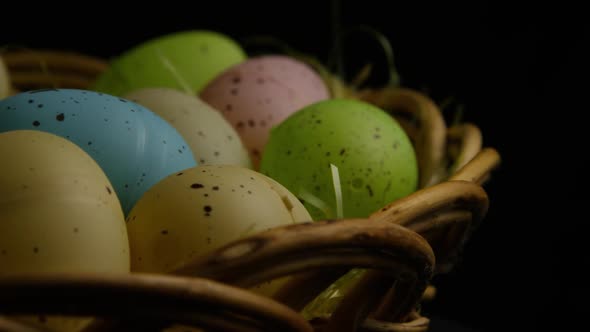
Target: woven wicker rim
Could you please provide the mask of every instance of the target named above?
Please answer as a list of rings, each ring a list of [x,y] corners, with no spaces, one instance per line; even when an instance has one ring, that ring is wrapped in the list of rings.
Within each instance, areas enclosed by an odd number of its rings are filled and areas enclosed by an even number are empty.
[[[311,326],[300,316],[283,305],[245,290],[210,280],[197,278],[188,278],[134,273],[106,275],[62,274],[42,276],[21,276],[3,277],[0,283],[0,310],[6,313],[28,314],[42,312],[53,314],[82,316],[97,315],[108,317],[124,317],[154,324],[160,324],[171,321],[184,324],[223,330],[234,326],[244,328],[257,328],[263,331],[291,331],[295,332],[312,331]],[[86,301],[80,302],[81,297]]]
[[[108,68],[108,62],[100,58],[78,53],[58,50],[39,50],[18,48],[3,50],[0,54],[10,75],[9,79],[13,87],[13,94],[22,91],[39,89],[44,88],[70,88],[85,89],[92,85],[97,76]]]

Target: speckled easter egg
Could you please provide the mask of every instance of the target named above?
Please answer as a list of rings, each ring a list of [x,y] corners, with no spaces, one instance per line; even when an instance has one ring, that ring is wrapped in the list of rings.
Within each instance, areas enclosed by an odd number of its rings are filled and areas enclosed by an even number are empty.
[[[174,127],[150,110],[138,104],[125,99],[91,91],[71,89],[48,89],[42,90],[28,91],[0,100],[0,132],[22,129],[31,129],[49,132],[67,139],[75,143],[96,160],[111,182],[125,213],[129,211],[134,204],[149,187],[168,175],[196,165],[194,158],[189,146]]]
[[[246,54],[240,45],[228,36],[217,32],[204,30],[190,30],[168,34],[151,39],[131,49],[112,60],[108,69],[98,77],[91,89],[119,96],[140,88],[161,87],[167,87],[182,90],[188,89],[192,92],[199,92],[203,86],[225,69],[246,59]]]
[[[310,105],[292,115],[273,130],[263,156],[260,169],[262,173],[276,180],[297,196],[305,201],[305,206],[315,220],[335,217],[336,205],[335,193],[330,164],[338,168],[342,194],[343,216],[348,218],[357,217],[366,217],[390,202],[410,194],[417,189],[418,173],[416,157],[411,141],[401,127],[389,114],[373,105],[362,101],[343,99],[331,99]],[[321,202],[330,209],[326,212],[313,202]]]
[[[249,151],[254,164],[254,168],[258,169],[261,154],[268,139],[270,129],[296,111],[312,103],[329,98],[329,92],[323,80],[310,66],[292,57],[280,55],[265,55],[251,58],[230,68],[218,76],[205,86],[200,95],[204,101],[210,104],[222,113],[237,130]]]
[[[281,185],[258,172],[246,168],[230,165],[201,165],[172,175],[164,179],[147,191],[130,213],[127,219],[127,225],[130,242],[131,260],[132,271],[166,273],[180,266],[192,258],[206,253],[232,241],[274,227],[312,220],[310,215],[296,197]]]
[[[248,168],[252,167],[251,160],[245,147],[236,131],[220,113],[202,100],[197,96],[188,94],[171,88],[147,88],[137,90],[125,95],[124,98],[134,101],[153,111],[174,126],[187,142],[199,164],[222,165],[235,165]]]
[[[123,213],[117,197],[110,182],[98,164],[85,152],[71,141],[46,132],[30,130],[19,130],[0,133],[0,155],[2,159],[0,166],[0,277],[13,274],[72,273],[128,273],[130,269],[128,239]],[[44,330],[70,332],[78,331],[89,323],[91,319],[50,316],[20,316],[20,320],[40,326]]]
[[[29,130],[19,130],[0,133],[0,153],[3,161],[0,166],[0,274],[52,272],[120,272],[129,271],[129,254],[127,234],[123,214],[117,197],[110,182],[100,167],[87,153],[67,139],[45,132]]]

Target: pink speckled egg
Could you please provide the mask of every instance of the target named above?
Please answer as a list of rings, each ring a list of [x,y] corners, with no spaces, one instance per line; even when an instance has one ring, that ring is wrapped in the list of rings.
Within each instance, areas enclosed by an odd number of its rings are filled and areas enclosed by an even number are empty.
[[[329,91],[324,81],[314,69],[305,63],[292,57],[281,55],[264,55],[250,58],[228,69],[208,83],[201,92],[200,97],[223,114],[228,121],[235,127],[249,151],[255,169],[257,169],[263,149],[269,138],[270,129],[281,122],[294,112],[310,104],[330,98]]]

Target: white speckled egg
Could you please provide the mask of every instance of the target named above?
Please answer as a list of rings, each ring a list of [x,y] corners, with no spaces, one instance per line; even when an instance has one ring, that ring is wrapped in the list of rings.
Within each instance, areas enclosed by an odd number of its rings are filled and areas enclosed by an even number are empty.
[[[234,165],[251,168],[252,164],[248,153],[240,137],[232,126],[219,112],[203,101],[197,96],[188,94],[171,88],[146,88],[133,91],[123,97],[131,100],[149,109],[170,123],[183,137],[190,147],[199,164],[222,165]]]
[[[10,93],[10,85],[11,87],[8,71],[3,60],[1,56],[0,57],[0,99],[7,97]]]
[[[319,74],[306,64],[292,57],[281,55],[266,55],[251,58],[228,69],[207,84],[200,94],[201,98],[221,112],[238,131],[250,153],[255,169],[258,168],[259,160],[269,136],[270,129],[296,111],[312,103],[329,98],[329,91]]]
[[[127,225],[130,242],[131,260],[131,271],[164,273],[168,272],[194,257],[208,252],[232,241],[277,226],[309,221],[311,217],[297,198],[279,184],[255,171],[241,167],[228,165],[201,165],[170,176],[161,181],[146,192],[129,214]]]

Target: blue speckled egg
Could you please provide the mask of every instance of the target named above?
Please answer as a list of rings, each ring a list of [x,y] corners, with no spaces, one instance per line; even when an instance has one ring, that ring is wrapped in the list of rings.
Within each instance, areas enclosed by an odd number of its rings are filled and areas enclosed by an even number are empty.
[[[22,129],[30,129],[49,132],[70,140],[87,152],[101,167],[111,182],[126,214],[149,188],[160,180],[171,174],[197,165],[191,150],[181,135],[170,124],[148,109],[128,100],[97,92],[72,89],[49,89],[24,92],[0,101],[0,132]]]

